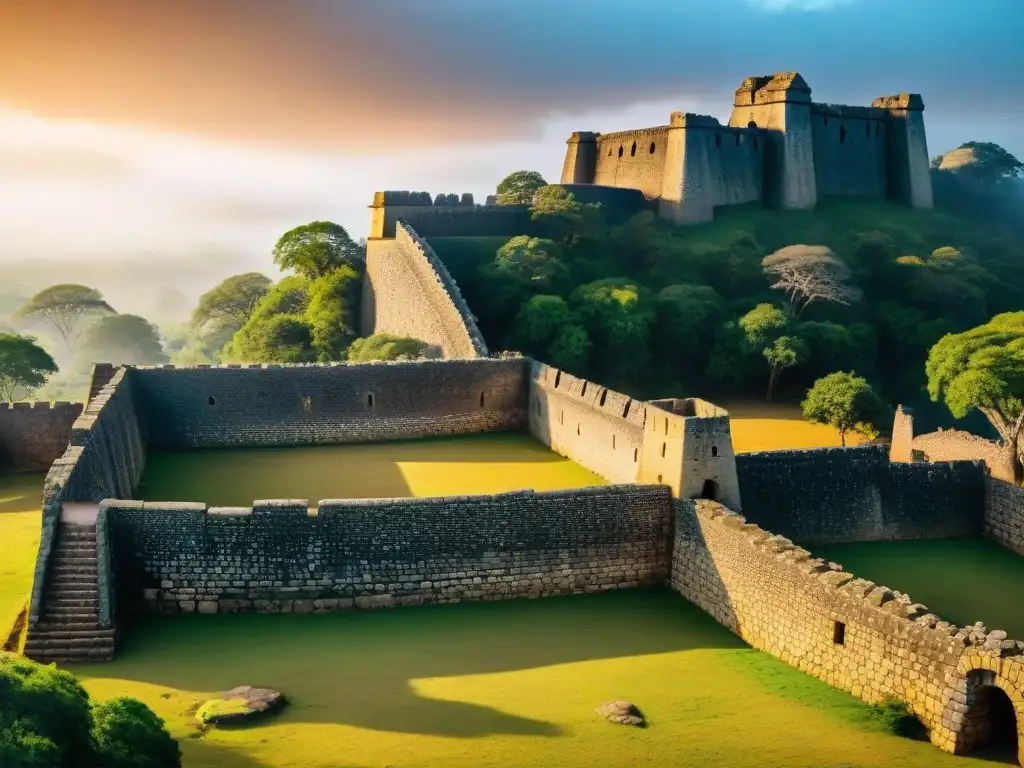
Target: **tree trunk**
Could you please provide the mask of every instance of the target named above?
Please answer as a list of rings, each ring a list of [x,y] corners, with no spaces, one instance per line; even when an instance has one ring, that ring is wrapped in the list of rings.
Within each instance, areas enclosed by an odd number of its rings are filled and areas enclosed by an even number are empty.
[[[846,447],[846,430],[841,429],[839,432],[841,440],[841,445],[842,447]]]
[[[777,368],[773,366],[770,373],[766,395],[766,402],[772,402],[772,397],[777,375]]]
[[[1012,437],[1008,442],[1011,453],[1012,461],[1012,465],[1014,469],[1014,480],[1017,485],[1021,484],[1024,479],[1024,466],[1022,466],[1022,460],[1020,446],[1021,439],[1024,434],[1024,409],[1013,426]]]

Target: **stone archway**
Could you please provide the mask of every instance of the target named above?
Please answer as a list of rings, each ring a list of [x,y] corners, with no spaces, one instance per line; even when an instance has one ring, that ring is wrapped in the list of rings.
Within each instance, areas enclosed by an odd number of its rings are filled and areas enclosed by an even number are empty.
[[[719,497],[719,490],[718,483],[714,480],[706,479],[703,484],[701,493],[699,498],[709,500],[717,501]]]
[[[966,674],[966,701],[956,750],[958,754],[981,753],[995,757],[1015,758],[1024,767],[1024,742],[1021,738],[1021,732],[1024,728],[1024,699],[1018,689],[993,671],[975,668]]]

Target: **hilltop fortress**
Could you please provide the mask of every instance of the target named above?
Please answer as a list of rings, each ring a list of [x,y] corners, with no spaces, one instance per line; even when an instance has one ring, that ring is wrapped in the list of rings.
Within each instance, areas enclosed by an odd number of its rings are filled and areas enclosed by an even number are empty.
[[[899,421],[892,462],[885,446],[734,454],[728,412],[698,397],[640,400],[519,355],[489,351],[468,304],[428,239],[437,236],[522,234],[530,219],[526,206],[477,205],[467,196],[391,191],[375,194],[363,290],[362,335],[385,331],[415,336],[429,343],[438,359],[364,364],[119,367],[97,363],[86,406],[0,408],[0,462],[15,470],[51,465],[45,481],[41,538],[27,618],[26,655],[42,661],[102,661],[114,658],[120,630],[138,614],[250,612],[302,613],[585,593],[659,583],[681,594],[753,647],[871,703],[892,697],[906,702],[941,749],[963,755],[991,739],[999,704],[1009,699],[1024,751],[1024,644],[980,623],[957,627],[897,590],[857,577],[805,549],[823,543],[985,535],[1009,549],[1024,553],[1024,490],[989,473],[983,460],[929,462],[908,418]],[[256,500],[242,507],[134,499],[149,454],[159,451],[380,441],[500,431],[519,430],[611,483],[579,490],[429,498]],[[777,188],[808,205],[832,182],[821,184],[815,133],[789,134],[790,114],[819,115],[801,78],[746,82],[750,102],[738,120],[775,119],[762,128],[670,125],[636,150],[666,150],[677,127],[679,174],[687,179],[691,135],[711,149],[715,135],[744,137],[761,152],[774,125],[785,128],[776,145],[814,164],[781,176]],[[918,98],[910,97],[872,110],[916,112],[922,158],[925,154]],[[911,183],[906,202],[923,204],[931,198]],[[900,124],[897,114],[878,122],[880,135]],[[679,194],[665,210],[690,210]],[[603,136],[602,157],[619,145]],[[611,189],[635,203],[639,191]],[[901,146],[889,132],[884,145]],[[632,158],[632,139],[621,154]]]
[[[812,102],[810,88],[798,72],[746,78],[736,91],[732,113],[725,127],[715,117],[673,112],[668,125],[612,133],[576,132],[570,137],[561,176],[562,184],[592,184],[636,189],[655,202],[660,216],[680,224],[712,221],[715,207],[755,202],[786,209],[810,209],[825,196],[861,196],[885,198],[916,208],[932,208],[933,201],[921,95],[908,93],[874,99],[871,108]]]

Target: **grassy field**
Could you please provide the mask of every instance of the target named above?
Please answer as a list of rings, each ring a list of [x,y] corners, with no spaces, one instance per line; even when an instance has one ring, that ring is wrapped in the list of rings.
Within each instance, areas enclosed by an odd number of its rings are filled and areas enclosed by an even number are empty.
[[[828,426],[808,423],[803,417],[799,405],[771,403],[727,403],[718,403],[729,412],[731,433],[735,453],[745,452],[832,447],[841,445],[840,436],[836,430]],[[866,441],[858,435],[847,435],[847,445],[859,445]]]
[[[31,589],[32,574],[39,540],[43,482],[46,473],[13,473],[0,475],[0,646],[4,642],[18,614],[27,600]]]
[[[877,542],[836,545],[814,545],[811,549],[814,554],[840,563],[851,573],[909,594],[917,602],[923,603],[942,618],[962,626],[981,620],[990,629],[1004,629],[1011,638],[1024,639],[1024,602],[1019,595],[1020,585],[1024,584],[1024,558],[984,538],[929,541]]]
[[[73,669],[93,697],[135,696],[154,708],[181,742],[187,768],[217,767],[346,768],[445,766],[589,768],[596,765],[820,768],[824,766],[967,766],[981,763],[943,754],[930,745],[882,733],[861,702],[748,647],[693,606],[666,590],[635,591],[544,600],[467,604],[348,614],[185,616],[153,620],[129,634],[115,663]],[[276,718],[252,729],[196,732],[190,712],[211,693],[244,684],[274,687],[288,695],[291,704]],[[651,727],[641,730],[607,724],[592,712],[601,702],[626,697],[647,715]]]
[[[151,500],[204,501],[211,505],[247,505],[256,499],[283,498],[306,498],[314,505],[319,499],[410,497],[494,493],[520,489],[553,490],[606,484],[600,477],[553,453],[526,434],[502,433],[451,438],[403,441],[374,444],[204,451],[175,454],[155,454],[148,458],[139,497]]]

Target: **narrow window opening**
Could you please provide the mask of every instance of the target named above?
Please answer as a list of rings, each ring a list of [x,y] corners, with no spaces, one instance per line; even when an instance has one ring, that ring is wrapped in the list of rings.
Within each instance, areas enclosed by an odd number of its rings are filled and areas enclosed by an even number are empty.
[[[581,393],[581,397],[584,397],[586,394],[588,383],[589,382],[584,381]]]
[[[751,120],[750,122],[749,120],[747,127],[750,128],[755,129],[758,127],[756,121]]]
[[[622,145],[618,149],[618,157],[622,157],[624,153],[624,149]]]
[[[560,425],[564,425],[564,411],[563,409],[560,413]]]
[[[578,422],[577,429],[577,434],[578,436],[581,434],[581,430],[580,425]]]
[[[871,127],[870,123],[865,123],[866,132],[866,136],[870,138],[871,134]]]
[[[754,148],[758,150],[759,145],[759,141],[757,137],[755,136],[753,140]]]
[[[713,445],[711,449],[711,453],[712,457],[717,457],[718,455],[718,447]]]
[[[631,149],[631,156],[635,158],[637,147],[637,146],[636,142],[633,142]]]
[[[741,135],[737,133],[738,134],[734,134],[735,146],[739,146],[741,142]]]
[[[209,396],[208,399],[208,405],[212,406],[215,405],[215,399],[213,396]]]
[[[481,392],[479,396],[479,405],[482,409],[483,408],[485,404],[485,393]]]
[[[716,147],[720,147],[721,145],[721,134],[716,133],[715,136],[715,143]]]
[[[665,431],[665,435],[668,435],[669,427],[669,423],[666,417],[664,427]]]
[[[662,483],[663,478],[661,474],[660,473],[657,477],[657,481],[659,484]]]
[[[612,436],[612,447],[614,451],[616,448],[616,436],[614,433]]]
[[[656,150],[656,146],[655,142],[651,142],[651,143],[649,147],[649,153],[654,155]]]
[[[879,135],[880,127],[879,123],[875,125],[875,130],[874,132],[876,137]]]
[[[664,458],[666,454],[667,443],[663,442],[661,450],[661,456]]]
[[[603,407],[605,404],[608,390],[606,388],[604,391],[603,389],[601,396],[600,395],[599,405]]]
[[[555,388],[559,387],[561,375],[561,371],[558,371],[556,375],[555,382]]]
[[[837,645],[845,645],[845,623],[837,621],[834,622],[833,637],[833,643]]]
[[[611,147],[610,146],[607,152],[607,156],[610,157],[612,156],[613,152]]]
[[[633,458],[635,464],[638,460],[638,449],[635,448],[634,451]]]
[[[367,405],[370,409],[374,407],[374,395],[371,393],[367,395]]]
[[[846,130],[844,126],[840,126],[839,134],[840,142],[840,143],[844,143],[845,142],[846,134]]]
[[[628,401],[627,401],[623,409],[622,417],[624,418],[628,417],[629,412],[630,410],[631,400],[630,400]]]
[[[828,117],[826,116],[823,121],[824,126],[827,126],[828,124]]]

